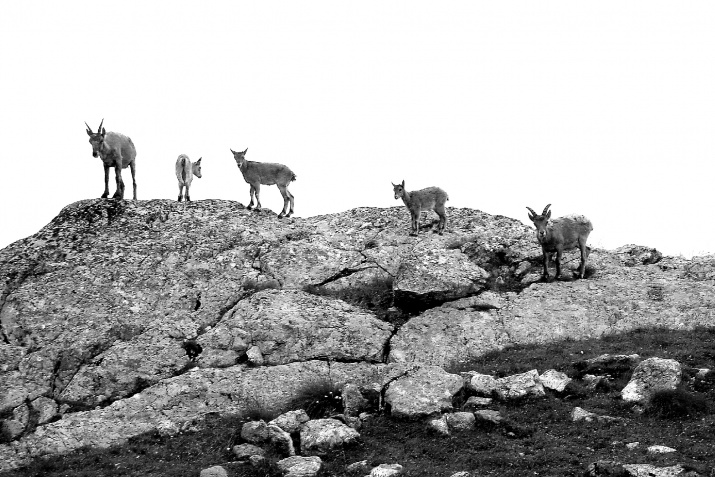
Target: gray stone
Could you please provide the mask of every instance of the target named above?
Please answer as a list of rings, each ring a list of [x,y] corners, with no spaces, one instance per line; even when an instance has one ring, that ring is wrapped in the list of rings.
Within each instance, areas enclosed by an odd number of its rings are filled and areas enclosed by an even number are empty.
[[[367,460],[362,460],[348,465],[345,470],[350,474],[356,474],[361,473],[363,474],[370,471],[370,467]]]
[[[396,417],[411,419],[438,413],[452,409],[452,397],[462,388],[463,382],[460,376],[448,373],[439,367],[429,366],[424,366],[392,382],[385,393],[385,403],[390,406],[391,414]]]
[[[653,454],[660,454],[671,453],[676,452],[676,449],[661,445],[652,445],[647,448],[647,452]]]
[[[590,422],[596,421],[601,422],[613,422],[622,421],[622,418],[613,417],[604,415],[599,415],[595,413],[591,412],[579,407],[575,407],[572,411],[571,416],[573,422],[577,422],[581,421]]]
[[[277,462],[278,468],[284,473],[285,477],[312,477],[318,474],[322,466],[322,460],[316,456],[293,456],[281,460]]]
[[[428,424],[428,428],[437,433],[446,436],[450,435],[449,425],[448,425],[446,416],[442,414],[439,418],[430,420]]]
[[[226,471],[223,467],[219,466],[214,466],[209,468],[201,470],[200,477],[229,477]]]
[[[482,396],[491,396],[494,391],[496,391],[498,384],[497,379],[490,375],[480,374],[474,374],[469,381],[468,388],[474,392]]]
[[[399,464],[380,464],[380,465],[372,469],[368,477],[395,477],[403,474],[403,467]]]
[[[266,451],[262,448],[251,444],[241,444],[233,447],[232,451],[237,460],[246,460],[252,456],[264,456]]]
[[[572,380],[564,373],[551,369],[546,371],[539,376],[539,379],[544,387],[559,392],[563,392],[566,387]]]
[[[685,470],[681,465],[677,465],[666,467],[659,467],[649,464],[624,464],[622,467],[633,477],[673,477],[686,474]],[[688,475],[692,475],[689,472]]]
[[[298,432],[304,423],[310,419],[306,412],[302,409],[289,411],[280,415],[268,423],[268,425],[274,424],[286,432],[290,434]]]
[[[351,444],[357,440],[360,436],[358,432],[339,421],[334,419],[315,419],[307,422],[300,431],[301,451],[302,455],[325,455],[331,450]]]
[[[545,396],[544,388],[539,379],[539,375],[537,370],[531,370],[531,371],[498,379],[496,381],[496,392],[500,399],[505,400],[516,399],[526,397],[541,397]]]
[[[475,422],[475,417],[473,413],[469,412],[453,412],[445,415],[447,423],[450,429],[459,431],[468,430],[474,428]]]
[[[282,429],[277,424],[268,424],[267,428],[268,432],[268,437],[271,443],[282,455],[289,456],[293,456],[296,454],[293,442],[289,433]]]
[[[631,379],[621,393],[623,399],[628,402],[644,402],[655,392],[659,390],[674,390],[681,381],[681,377],[682,371],[680,363],[675,360],[652,357],[641,362],[634,371]]]
[[[47,423],[57,415],[58,410],[58,406],[56,402],[49,398],[41,396],[31,402],[31,406],[34,411],[38,413],[38,425],[42,425]]]
[[[503,419],[499,411],[493,410],[480,410],[473,412],[477,422],[493,424],[500,424]]]
[[[492,398],[487,398],[474,396],[470,396],[467,400],[464,405],[464,409],[468,411],[472,411],[476,410],[480,408],[486,407],[492,404],[493,400]]]
[[[256,444],[265,442],[268,438],[268,433],[267,424],[262,420],[257,421],[246,422],[242,427],[241,432],[241,438],[251,443]]]
[[[343,387],[342,394],[343,405],[346,415],[350,416],[359,415],[359,413],[367,409],[368,405],[368,400],[363,396],[359,386],[352,383],[348,383]]]

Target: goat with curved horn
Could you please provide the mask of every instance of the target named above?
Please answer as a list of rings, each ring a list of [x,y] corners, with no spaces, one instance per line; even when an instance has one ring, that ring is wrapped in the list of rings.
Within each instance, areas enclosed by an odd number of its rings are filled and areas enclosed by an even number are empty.
[[[105,190],[101,197],[104,198],[108,197],[109,193],[108,183],[109,179],[109,169],[114,167],[117,188],[113,198],[118,199],[123,199],[125,187],[121,174],[121,170],[130,166],[133,184],[133,200],[137,199],[136,191],[135,170],[135,165],[136,149],[131,139],[123,134],[112,132],[107,132],[103,127],[103,118],[96,133],[86,123],[89,140],[93,150],[92,157],[100,157],[103,163],[104,168]]]
[[[589,219],[582,215],[570,215],[549,221],[551,214],[550,208],[551,204],[548,204],[540,215],[529,207],[525,207],[530,211],[529,217],[536,227],[537,231],[537,238],[542,248],[544,269],[542,279],[548,282],[549,276],[548,268],[550,255],[556,251],[556,279],[561,277],[561,263],[564,250],[571,250],[579,247],[581,254],[581,261],[578,271],[579,278],[584,278],[587,257],[589,252],[586,244],[589,234],[594,229]]]

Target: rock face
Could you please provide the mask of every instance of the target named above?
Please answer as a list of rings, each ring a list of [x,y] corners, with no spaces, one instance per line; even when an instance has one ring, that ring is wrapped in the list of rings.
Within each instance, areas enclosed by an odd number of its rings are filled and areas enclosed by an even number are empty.
[[[358,432],[339,421],[334,419],[315,419],[307,422],[300,431],[301,445],[301,451],[303,455],[324,455],[333,449],[352,444],[359,436]]]
[[[15,468],[34,456],[65,452],[85,446],[108,447],[145,432],[172,433],[208,412],[285,411],[297,394],[314,383],[376,385],[375,395],[389,397],[393,412],[411,414],[439,412],[450,407],[451,394],[462,379],[434,371],[439,392],[433,396],[418,373],[432,366],[451,366],[507,345],[593,337],[649,326],[680,328],[715,325],[715,259],[704,257],[687,260],[660,256],[650,249],[627,246],[615,253],[593,248],[589,261],[596,273],[588,279],[571,282],[531,283],[531,272],[538,271],[541,253],[532,230],[516,220],[467,209],[449,209],[449,225],[444,235],[408,236],[408,215],[403,206],[387,209],[361,208],[322,217],[279,219],[271,211],[252,212],[235,202],[215,200],[180,203],[168,200],[124,201],[96,199],[71,204],[38,233],[0,250],[0,420],[14,442],[0,444],[0,470]],[[389,298],[383,309],[359,307],[378,290]],[[399,328],[377,318],[392,313],[401,316]],[[402,397],[409,395],[427,402],[417,407]],[[569,251],[564,262],[577,255]]]
[[[634,371],[631,379],[621,393],[623,400],[630,402],[642,402],[646,400],[655,392],[659,390],[673,390],[680,383],[682,371],[680,363],[676,360],[653,357],[641,362]]]

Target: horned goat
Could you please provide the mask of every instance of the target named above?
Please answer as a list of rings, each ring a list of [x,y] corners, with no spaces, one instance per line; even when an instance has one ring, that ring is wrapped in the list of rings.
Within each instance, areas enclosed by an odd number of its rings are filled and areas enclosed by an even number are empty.
[[[537,240],[541,244],[543,255],[543,279],[547,281],[549,277],[549,256],[556,251],[556,279],[561,277],[561,263],[564,250],[580,249],[581,259],[578,274],[580,278],[584,278],[587,257],[589,252],[586,244],[589,234],[594,229],[589,219],[582,215],[569,215],[549,221],[551,214],[549,203],[544,209],[541,215],[537,214],[533,209],[526,207],[530,212],[529,217],[536,227],[537,231]]]
[[[103,119],[96,133],[92,132],[91,128],[86,124],[89,137],[89,141],[93,148],[92,157],[100,157],[104,166],[104,174],[105,190],[100,198],[107,198],[109,194],[108,181],[109,183],[109,168],[114,167],[117,188],[112,198],[123,199],[125,187],[122,179],[121,170],[130,166],[133,185],[133,200],[137,200],[135,174],[135,164],[136,150],[132,140],[128,137],[122,134],[114,132],[108,132],[102,127]]]
[[[247,149],[241,152],[237,152],[230,149],[233,155],[239,169],[242,173],[244,179],[250,186],[251,201],[246,209],[252,209],[254,205],[254,194],[256,201],[256,210],[261,210],[261,205],[259,196],[260,192],[260,185],[277,185],[284,201],[284,207],[279,215],[279,219],[285,216],[290,217],[294,211],[294,197],[287,189],[289,183],[296,180],[296,176],[287,166],[276,163],[264,163],[245,160]],[[290,202],[290,210],[286,213]]]
[[[185,201],[190,201],[190,188],[194,175],[199,178],[202,178],[201,169],[201,158],[193,164],[187,155],[182,154],[178,156],[175,167],[176,176],[178,180],[179,192],[178,201],[181,202],[183,190],[185,186],[185,192],[183,195]]]
[[[404,179],[401,184],[393,184],[394,197],[396,200],[401,198],[411,214],[411,222],[412,230],[410,235],[418,236],[420,214],[422,210],[433,210],[439,216],[438,233],[442,236],[446,221],[445,202],[449,200],[447,193],[443,190],[437,187],[429,187],[421,190],[409,192],[405,189]]]

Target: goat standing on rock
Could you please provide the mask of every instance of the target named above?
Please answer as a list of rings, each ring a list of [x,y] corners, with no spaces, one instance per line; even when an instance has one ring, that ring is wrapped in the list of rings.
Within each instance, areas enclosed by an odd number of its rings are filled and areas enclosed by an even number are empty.
[[[264,163],[251,161],[247,161],[245,157],[247,149],[242,152],[237,152],[230,149],[233,155],[239,169],[242,173],[244,179],[250,186],[251,201],[247,207],[250,211],[254,204],[254,193],[256,200],[256,210],[261,210],[261,205],[259,196],[261,184],[268,185],[277,185],[284,200],[284,207],[278,217],[281,218],[285,216],[290,217],[294,211],[294,197],[287,189],[289,183],[296,180],[296,176],[287,166],[276,163]],[[286,213],[290,202],[290,210]]]
[[[132,175],[133,187],[133,200],[137,200],[135,174],[135,165],[136,149],[131,139],[123,134],[112,132],[108,132],[102,127],[103,119],[97,132],[93,133],[90,127],[85,123],[87,127],[87,134],[90,136],[89,141],[93,149],[93,157],[100,157],[103,162],[104,166],[105,189],[101,198],[107,198],[109,194],[108,184],[109,178],[109,168],[114,167],[117,188],[113,198],[118,199],[123,199],[125,189],[121,174],[121,170],[130,166]]]
[[[429,187],[418,191],[408,192],[405,188],[404,179],[401,184],[396,185],[393,183],[394,198],[397,200],[401,198],[410,212],[411,216],[412,231],[410,235],[414,236],[418,236],[420,214],[422,210],[434,210],[439,217],[438,234],[442,236],[446,221],[445,203],[449,200],[447,193],[443,190],[437,187]]]
[[[550,203],[544,209],[540,216],[533,209],[526,207],[530,212],[529,217],[536,227],[537,231],[537,239],[542,246],[544,271],[542,278],[547,282],[549,278],[548,266],[550,253],[556,252],[556,279],[561,277],[561,263],[563,251],[579,248],[581,253],[581,262],[578,270],[580,278],[584,278],[588,249],[586,242],[593,227],[589,219],[582,215],[568,215],[549,222],[551,216]]]
[[[194,175],[199,178],[201,178],[201,158],[193,164],[186,154],[182,154],[178,156],[175,167],[175,170],[178,181],[179,191],[178,201],[181,202],[183,189],[185,186],[185,192],[183,195],[185,201],[190,201],[189,191]]]

